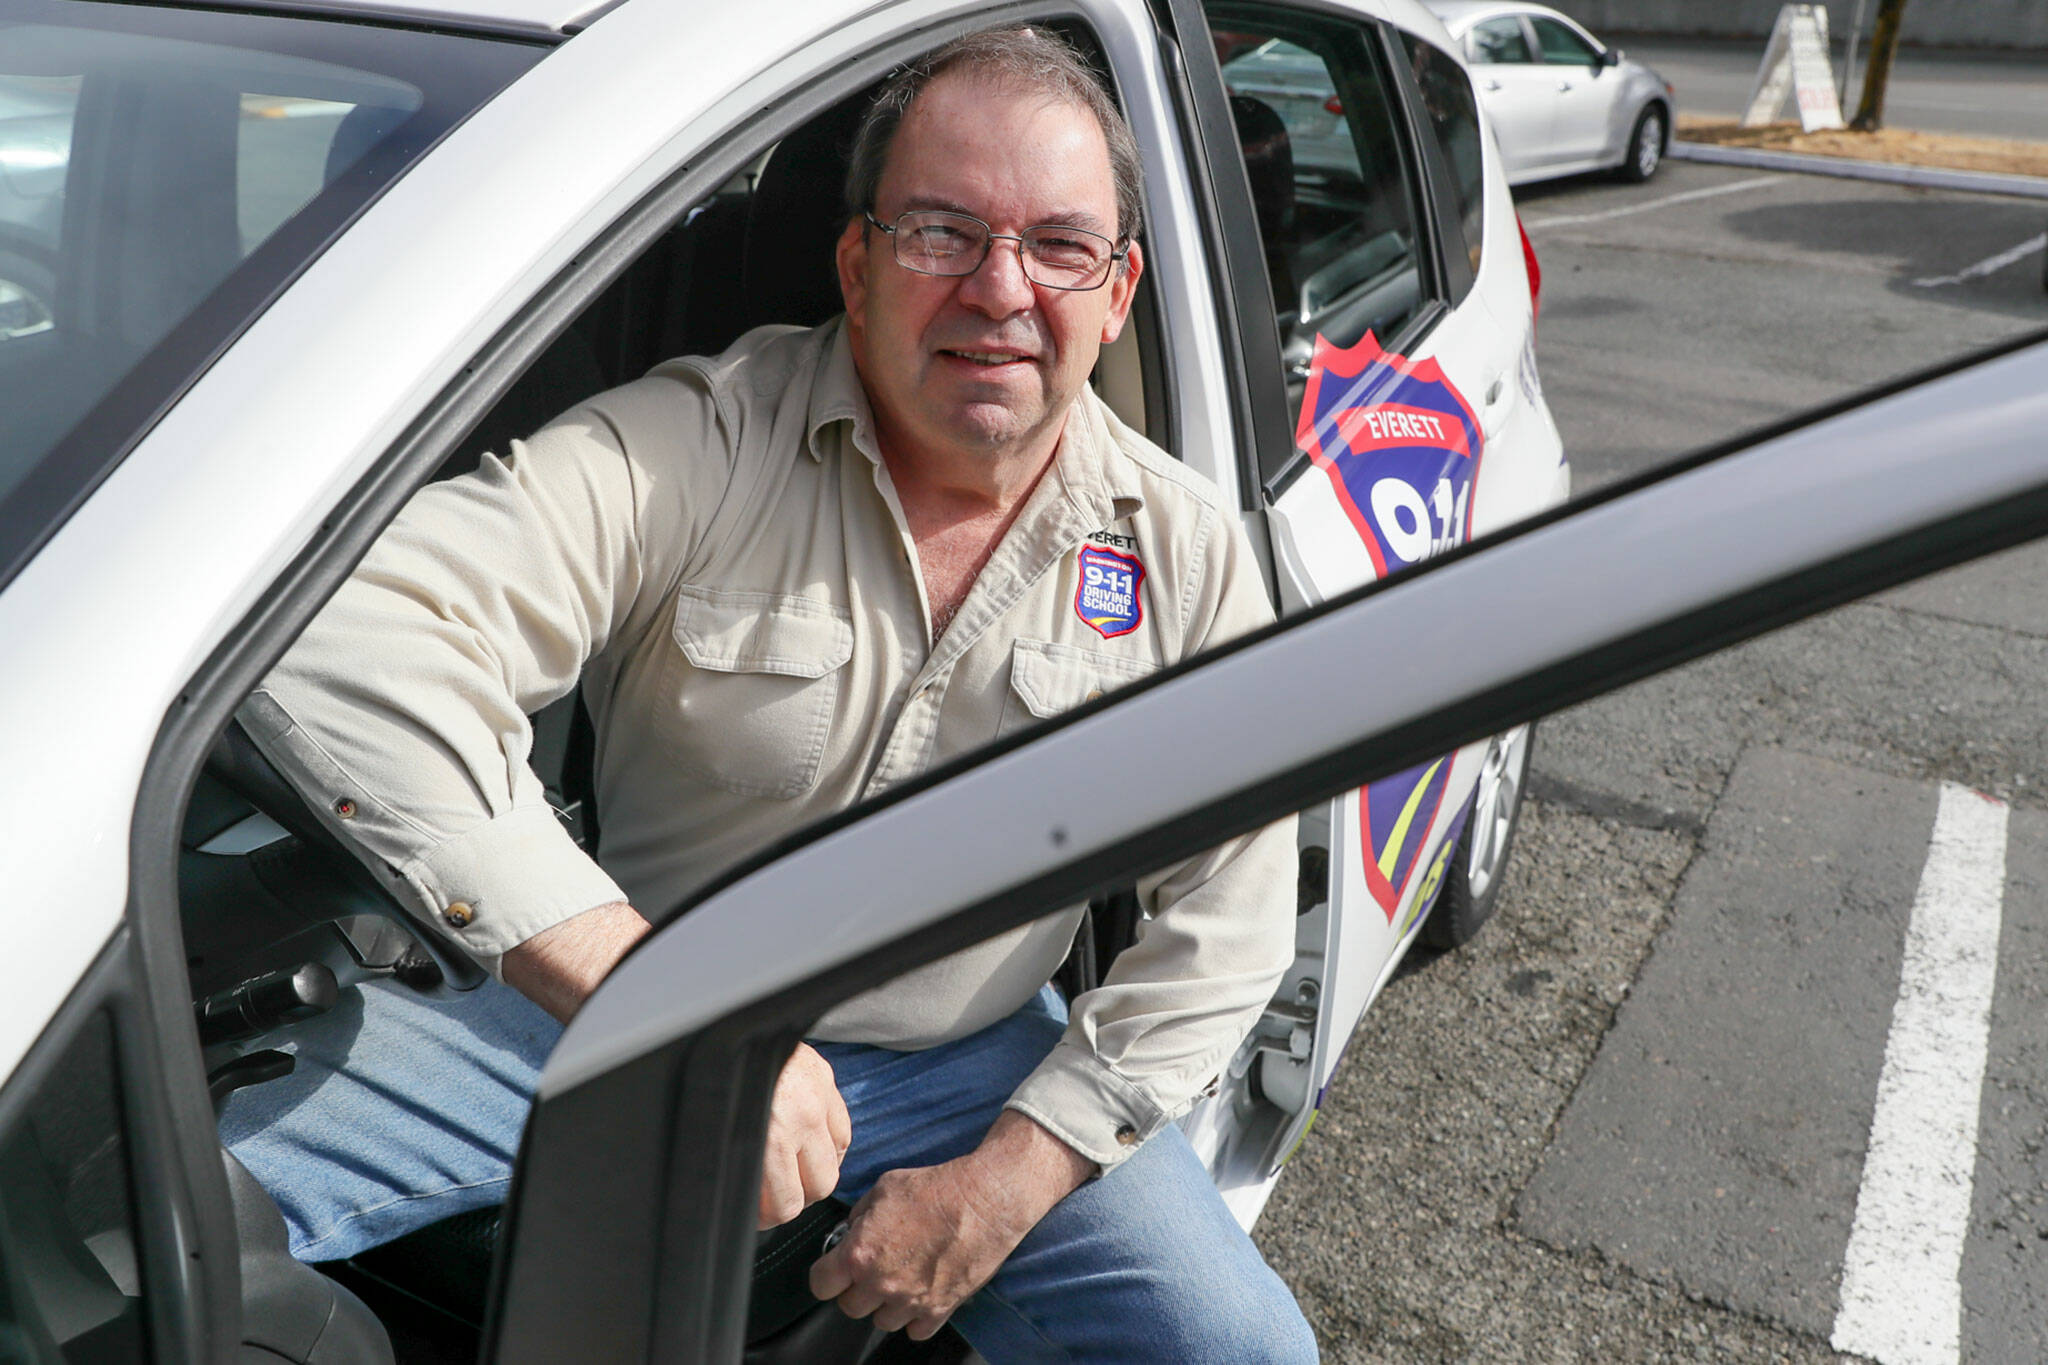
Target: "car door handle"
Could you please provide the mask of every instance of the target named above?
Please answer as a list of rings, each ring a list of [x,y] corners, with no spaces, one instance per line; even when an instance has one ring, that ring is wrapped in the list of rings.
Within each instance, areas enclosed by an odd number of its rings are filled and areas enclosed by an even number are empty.
[[[1561,92],[1568,92],[1573,89],[1573,84],[1568,81],[1560,81],[1557,89]]]
[[[1483,89],[1488,92],[1497,92],[1502,88],[1500,82],[1490,79],[1484,83]]]

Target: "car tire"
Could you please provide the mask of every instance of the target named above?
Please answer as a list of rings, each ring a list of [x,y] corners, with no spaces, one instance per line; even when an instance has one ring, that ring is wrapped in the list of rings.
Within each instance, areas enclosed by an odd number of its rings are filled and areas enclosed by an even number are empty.
[[[1495,911],[1526,791],[1534,733],[1533,725],[1524,725],[1490,740],[1473,800],[1474,804],[1444,876],[1444,885],[1421,930],[1424,943],[1439,950],[1456,949],[1474,938]]]
[[[1661,105],[1651,104],[1642,111],[1634,126],[1624,159],[1616,174],[1623,180],[1632,183],[1640,183],[1650,179],[1661,164],[1665,149],[1667,133],[1667,115]]]

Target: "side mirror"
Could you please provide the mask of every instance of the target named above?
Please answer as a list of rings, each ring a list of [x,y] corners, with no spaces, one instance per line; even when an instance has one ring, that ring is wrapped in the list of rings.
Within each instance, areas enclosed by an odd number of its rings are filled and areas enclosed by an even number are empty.
[[[1625,56],[1624,52],[1617,48],[1607,48],[1600,53],[1599,62],[1599,67],[1611,67],[1618,66]]]

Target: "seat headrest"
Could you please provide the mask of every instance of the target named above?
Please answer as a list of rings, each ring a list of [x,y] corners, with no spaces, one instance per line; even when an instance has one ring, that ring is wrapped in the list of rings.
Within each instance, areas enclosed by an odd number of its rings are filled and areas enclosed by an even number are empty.
[[[330,144],[324,168],[323,184],[331,184],[410,116],[407,110],[376,105],[359,104],[341,119]]]
[[[1269,251],[1277,249],[1293,226],[1296,192],[1290,135],[1282,118],[1270,105],[1249,96],[1234,93],[1230,98],[1230,106],[1254,200],[1260,230]]]
[[[816,326],[843,309],[833,252],[846,221],[843,186],[851,146],[872,94],[864,90],[794,131],[775,147],[753,192],[747,215],[741,285],[749,327],[773,322]]]

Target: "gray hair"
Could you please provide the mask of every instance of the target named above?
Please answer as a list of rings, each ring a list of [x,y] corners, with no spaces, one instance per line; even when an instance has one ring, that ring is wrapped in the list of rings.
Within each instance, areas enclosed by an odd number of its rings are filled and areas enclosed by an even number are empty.
[[[850,215],[871,210],[894,137],[918,96],[939,76],[961,69],[1008,88],[1039,92],[1055,102],[1086,107],[1104,132],[1117,201],[1117,235],[1124,240],[1137,236],[1141,215],[1141,167],[1136,140],[1101,77],[1074,46],[1056,34],[1028,28],[987,30],[958,38],[893,74],[865,113],[853,144],[844,192]]]

